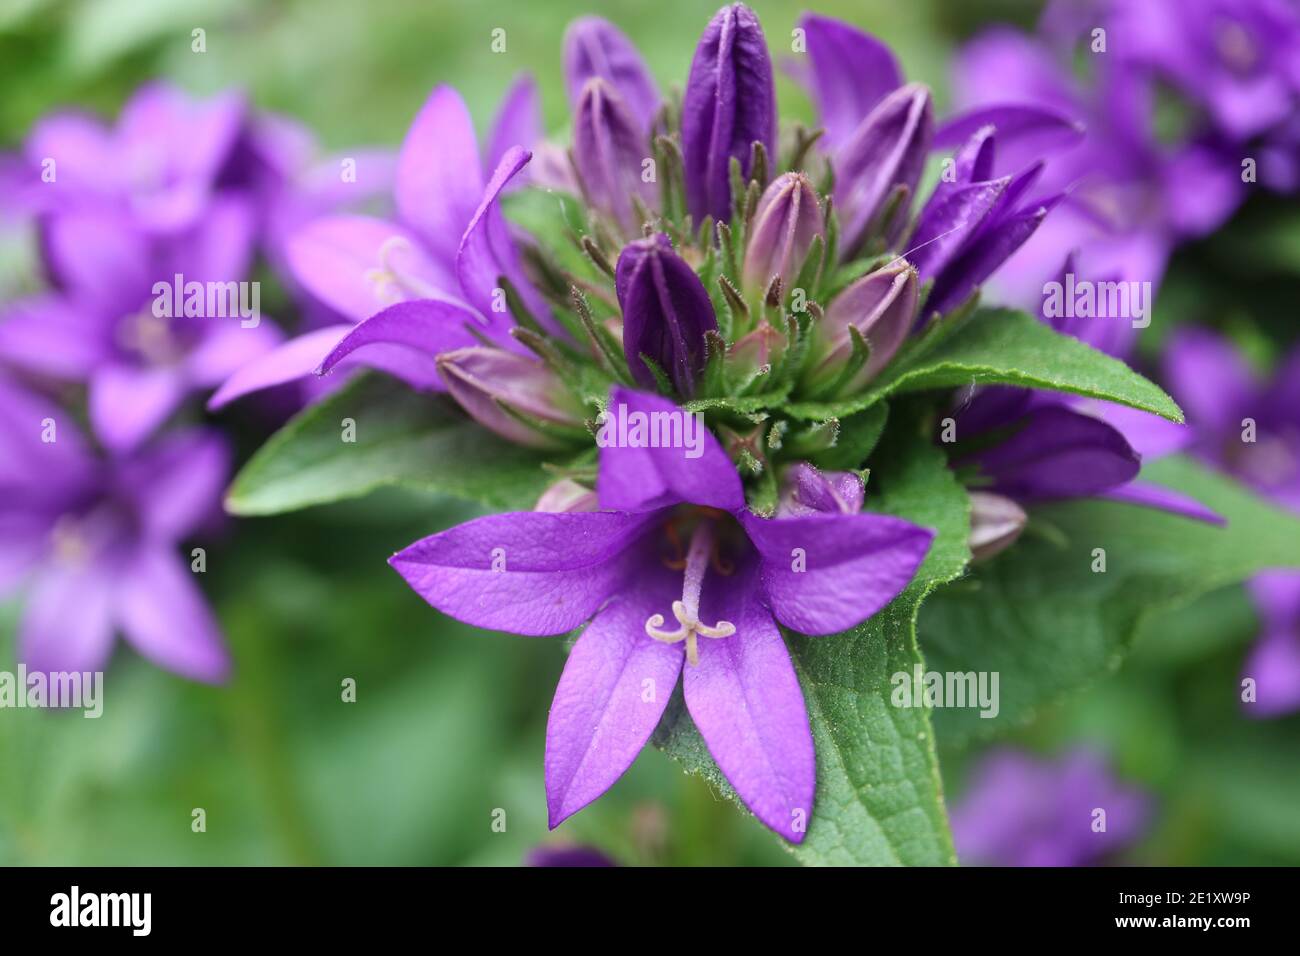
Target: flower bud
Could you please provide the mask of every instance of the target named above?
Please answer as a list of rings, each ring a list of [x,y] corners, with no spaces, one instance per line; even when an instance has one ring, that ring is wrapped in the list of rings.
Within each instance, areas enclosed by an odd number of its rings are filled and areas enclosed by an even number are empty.
[[[661,101],[657,86],[640,55],[626,36],[608,21],[596,16],[584,16],[572,22],[566,30],[563,41],[563,67],[566,87],[571,102],[576,109],[583,91],[589,80],[597,76],[609,83],[629,109],[642,133],[648,133]]]
[[[828,307],[821,335],[828,348],[820,362],[814,364],[814,379],[825,382],[843,370],[852,357],[854,345],[851,329],[856,329],[871,350],[868,359],[840,389],[846,393],[861,387],[877,375],[899,349],[913,327],[918,305],[918,283],[916,271],[905,260],[897,259],[888,265],[857,280],[838,295]]]
[[[775,92],[771,62],[757,14],[743,4],[736,3],[723,7],[707,25],[694,55],[683,101],[682,135],[688,209],[698,224],[708,215],[721,222],[731,219],[730,161],[734,157],[741,163],[742,173],[748,177],[753,142],[761,142],[770,155],[775,155],[776,135]]]
[[[440,353],[437,358],[437,367],[451,397],[476,421],[510,441],[531,447],[544,448],[563,447],[565,431],[581,432],[583,425],[580,408],[554,373],[540,362],[527,356],[488,347],[473,346]]]
[[[850,138],[835,153],[832,160],[836,175],[834,198],[842,223],[842,247],[846,257],[851,257],[861,244],[876,221],[898,189],[905,189],[904,208],[916,190],[933,136],[933,114],[930,91],[920,84],[909,84],[890,93],[873,108]]]
[[[990,558],[1008,547],[1018,539],[1027,521],[1027,515],[1021,506],[1011,499],[994,493],[972,490],[969,495],[971,504],[971,523],[969,544],[974,560],[984,560]]]
[[[656,377],[640,356],[645,355],[661,368],[682,396],[691,396],[706,359],[705,334],[717,328],[717,320],[706,289],[692,268],[675,253],[667,236],[659,234],[627,244],[618,258],[615,281],[618,300],[623,314],[623,338],[624,354],[633,377],[643,388],[656,389]]]
[[[637,219],[632,196],[637,195],[650,207],[656,202],[657,188],[653,182],[645,182],[642,177],[642,164],[648,151],[646,135],[637,128],[635,120],[612,86],[603,79],[593,77],[582,90],[574,125],[574,162],[582,190],[592,206],[610,213],[628,233],[637,231]]]
[[[824,221],[816,191],[806,176],[796,171],[778,176],[764,192],[757,206],[742,270],[746,286],[751,292],[767,289],[775,276],[781,279],[783,289],[788,290],[800,271],[815,238],[824,233]]]
[[[787,469],[783,477],[778,506],[776,512],[776,517],[796,517],[814,514],[855,514],[861,511],[865,495],[863,480],[853,472],[822,472],[807,462],[798,462]]]

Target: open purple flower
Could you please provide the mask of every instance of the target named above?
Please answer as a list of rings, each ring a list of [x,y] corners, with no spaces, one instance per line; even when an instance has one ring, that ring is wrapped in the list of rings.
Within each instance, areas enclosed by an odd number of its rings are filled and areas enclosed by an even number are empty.
[[[421,389],[443,389],[433,358],[438,352],[481,344],[468,327],[507,349],[519,349],[507,333],[514,323],[500,280],[504,277],[539,321],[550,324],[550,312],[523,273],[518,250],[499,209],[499,197],[530,161],[531,154],[518,144],[502,145],[508,137],[537,135],[531,84],[524,84],[507,101],[491,138],[493,166],[485,177],[472,121],[460,94],[448,87],[436,88],[412,124],[398,156],[394,190],[397,221],[357,215],[330,215],[310,222],[289,242],[288,259],[295,281],[346,320],[298,336],[262,358],[241,368],[215,394],[209,406],[217,408],[243,395],[313,374],[332,353],[366,350],[351,360],[379,368]],[[422,330],[419,347],[389,337],[397,326],[409,332],[417,322]],[[399,321],[364,322],[402,304]]]
[[[246,119],[246,108],[240,95],[226,94],[206,100],[193,99],[177,89],[157,82],[140,88],[123,108],[116,126],[109,128],[96,118],[74,113],[57,113],[38,122],[22,148],[30,173],[43,187],[26,193],[37,203],[37,213],[107,208],[147,233],[162,234],[192,230],[209,210]]]
[[[1020,866],[1081,866],[1104,862],[1142,836],[1150,814],[1150,802],[1142,792],[1117,781],[1101,756],[1082,748],[1055,760],[1043,760],[1015,750],[993,751],[978,764],[966,792],[954,803],[950,816],[958,857],[966,865]]]
[[[0,594],[20,587],[26,596],[18,631],[19,656],[30,669],[44,671],[102,671],[108,660],[116,630],[139,652],[158,665],[195,680],[221,681],[230,667],[217,624],[185,562],[176,553],[177,545],[213,516],[228,472],[228,451],[217,435],[203,430],[180,431],[125,458],[98,460],[76,428],[75,419],[47,398],[0,377]]]
[[[695,459],[682,447],[649,447],[617,429],[601,452],[598,512],[518,513],[483,517],[422,540],[395,555],[389,563],[435,608],[475,626],[527,635],[561,634],[591,620],[574,646],[556,691],[548,725],[546,753],[547,800],[552,828],[605,792],[630,765],[656,727],[680,676],[687,708],[722,772],[758,819],[791,841],[800,842],[814,796],[814,753],[802,694],[777,623],[805,634],[833,634],[854,626],[878,611],[908,584],[928,549],[933,533],[891,516],[837,511],[762,519],[747,509],[738,474],[715,438],[705,431]],[[609,416],[633,428],[684,414],[666,399],[616,388],[611,394]]]
[[[236,370],[274,347],[280,338],[271,322],[263,322],[256,287],[246,283],[254,226],[248,205],[235,197],[213,199],[201,221],[186,230],[163,235],[144,232],[127,215],[103,206],[48,213],[42,220],[42,251],[54,289],[7,305],[0,323],[0,360],[33,373],[88,384],[89,416],[100,439],[112,450],[129,450],[141,444],[192,392],[214,388]]]

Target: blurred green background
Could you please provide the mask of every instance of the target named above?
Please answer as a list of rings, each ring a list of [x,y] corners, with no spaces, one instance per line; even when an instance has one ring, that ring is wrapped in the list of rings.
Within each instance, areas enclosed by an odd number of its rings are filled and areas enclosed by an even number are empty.
[[[781,864],[791,862],[774,837],[652,749],[608,795],[548,836],[541,762],[547,707],[564,659],[563,642],[478,633],[432,612],[384,564],[393,550],[469,515],[463,505],[388,491],[363,501],[281,518],[232,522],[210,550],[206,585],[232,645],[237,671],[231,686],[217,689],[190,684],[119,651],[110,670],[103,719],[17,710],[0,714],[0,864],[518,864],[530,848],[548,842],[595,844],[625,864]],[[698,33],[716,7],[714,0],[400,2],[396,0],[268,2],[0,0],[0,148],[16,147],[37,116],[74,103],[111,116],[139,82],[162,75],[197,93],[242,86],[256,105],[308,122],[328,148],[395,144],[435,83],[456,84],[484,126],[516,70],[532,70],[541,87],[549,129],[567,122],[558,58],[562,33],[571,17],[595,11],[615,21],[636,41],[663,86],[683,82]],[[1297,721],[1246,722],[1220,685],[1231,683],[1257,624],[1239,588],[1157,623],[1120,674],[1046,713],[1017,739],[1045,750],[1081,740],[1101,741],[1123,775],[1156,793],[1160,815],[1149,837],[1124,857],[1128,863],[1300,863],[1300,764],[1272,758],[1297,742]],[[811,6],[869,29],[895,46],[909,77],[929,82],[946,102],[946,58],[954,44],[988,21],[1033,22],[1036,3],[828,0]],[[1225,258],[1205,249],[1187,252],[1162,300],[1208,310],[1220,299],[1198,288]],[[754,0],[776,50],[806,3]],[[1234,299],[1231,311],[1195,317],[1252,328],[1276,318]],[[13,668],[13,607],[0,616],[0,669]],[[942,752],[949,790],[958,790],[970,753]],[[784,115],[808,116],[808,105],[789,82],[778,82]],[[497,26],[507,30],[507,53],[490,52],[490,33]],[[207,53],[190,52],[190,30],[207,30]],[[207,832],[191,832],[191,810],[206,810]],[[340,700],[344,678],[357,681],[357,703]],[[497,809],[506,811],[505,833],[491,827]],[[252,448],[265,436],[254,431],[240,440]]]

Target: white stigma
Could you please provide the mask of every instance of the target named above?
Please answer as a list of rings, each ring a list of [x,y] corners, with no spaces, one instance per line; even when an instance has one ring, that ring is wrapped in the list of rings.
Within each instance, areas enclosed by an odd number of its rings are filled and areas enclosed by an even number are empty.
[[[645,624],[645,632],[653,639],[667,643],[685,641],[687,660],[692,665],[698,665],[698,650],[697,637],[717,639],[730,637],[737,631],[733,623],[723,620],[711,626],[703,624],[699,619],[699,603],[703,580],[711,558],[714,543],[712,521],[702,518],[693,532],[685,565],[682,598],[672,603],[672,612],[679,625],[674,631],[663,630],[665,619],[661,614],[650,615]]]

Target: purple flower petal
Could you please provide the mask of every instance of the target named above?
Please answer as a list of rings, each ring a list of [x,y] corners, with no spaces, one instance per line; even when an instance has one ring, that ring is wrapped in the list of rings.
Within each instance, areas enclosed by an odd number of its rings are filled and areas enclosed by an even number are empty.
[[[227,443],[218,432],[201,429],[189,429],[169,436],[155,447],[149,449],[123,465],[123,485],[135,501],[145,537],[163,544],[170,544],[181,540],[219,513],[221,495],[229,475],[231,455]]]
[[[645,512],[685,502],[737,512],[746,506],[739,476],[725,451],[699,418],[689,422],[691,415],[663,397],[616,387],[611,392],[606,422],[606,439],[597,438],[601,447],[597,491],[602,508],[631,512]],[[669,422],[680,417],[685,437],[687,425],[695,429],[693,436],[699,438],[697,447],[633,447],[620,441],[620,421],[634,422],[631,416],[640,414],[648,422]],[[688,457],[698,449],[698,457]]]
[[[670,698],[683,665],[684,645],[663,643],[650,638],[645,631],[646,619],[667,607],[680,596],[681,580],[653,559],[639,569],[635,589],[619,595],[600,611],[573,647],[557,687],[548,720],[545,758],[548,822],[551,829],[604,793],[631,765],[655,729]]]
[[[531,158],[531,153],[519,147],[511,147],[505,154],[482,193],[480,202],[462,236],[456,258],[456,271],[465,299],[481,313],[497,340],[502,341],[513,320],[504,306],[504,299],[498,293],[499,279],[503,276],[512,283],[527,307],[540,322],[554,327],[549,308],[529,282],[521,267],[518,251],[500,209],[499,196],[511,179],[522,170]]]
[[[1169,489],[1143,482],[1134,481],[1098,494],[1100,498],[1146,507],[1224,527],[1228,523],[1226,518],[1187,495]]]
[[[705,588],[701,608],[702,619],[731,621],[737,630],[730,638],[699,640],[699,663],[683,670],[685,704],[718,766],[746,806],[767,826],[794,843],[802,842],[812,813],[816,780],[814,748],[803,695],[785,643],[769,612],[754,599],[755,582],[752,561],[750,568],[737,571],[738,578],[723,587]]]
[[[772,68],[764,36],[756,14],[743,4],[734,3],[722,8],[708,24],[695,51],[682,106],[682,136],[688,206],[697,224],[709,215],[718,221],[730,220],[731,204],[729,165],[733,157],[740,161],[743,175],[748,175],[752,144],[761,141],[770,156],[775,157],[776,135],[776,106]]]
[[[945,313],[963,302],[1018,249],[1033,235],[1056,200],[1048,199],[1040,206],[1008,216],[993,226],[982,231],[970,248],[937,280],[925,305],[926,313]]]
[[[420,387],[437,390],[444,389],[435,359],[439,353],[478,345],[479,341],[466,328],[466,324],[478,326],[477,315],[467,309],[449,303],[431,300],[416,300],[391,306],[354,327],[333,347],[319,364],[320,373],[328,373],[349,357],[359,352],[358,358],[367,362],[367,356],[383,348],[405,353],[411,361],[418,363]]]
[[[1245,707],[1247,714],[1260,717],[1274,717],[1300,710],[1300,632],[1292,630],[1267,633],[1256,642],[1244,666],[1243,676],[1254,678],[1256,682],[1256,702]]]
[[[212,325],[194,347],[184,361],[186,379],[194,385],[204,388],[214,387],[222,383],[240,369],[283,344],[283,334],[269,322],[260,322],[255,326],[244,327],[238,318],[208,320]]]
[[[1137,476],[1141,461],[1120,432],[1100,420],[1059,405],[1046,405],[1032,410],[1021,422],[1016,432],[994,446],[959,462],[973,461],[979,464],[981,474],[992,480],[991,490],[1023,502],[1094,496],[1123,485]]]
[[[389,563],[433,608],[474,626],[533,636],[565,633],[587,620],[608,598],[619,592],[639,566],[633,545],[655,516],[610,512],[553,514],[526,512],[482,517],[420,540],[390,558]]]
[[[935,532],[898,518],[874,514],[821,514],[789,518],[765,519],[746,513],[740,520],[762,559],[760,572],[766,602],[779,622],[806,635],[834,634],[861,624],[891,601],[910,583],[929,549]]]
[[[1264,571],[1248,581],[1248,588],[1265,621],[1272,624],[1287,626],[1300,621],[1300,572],[1293,570]]]
[[[36,373],[62,379],[84,380],[96,366],[111,356],[110,331],[95,310],[78,306],[74,300],[58,295],[43,294],[8,304],[0,321],[0,358],[16,366]]]
[[[287,259],[295,279],[312,295],[344,316],[359,322],[396,301],[420,298],[456,298],[459,294],[458,281],[445,266],[428,257],[416,235],[394,223],[363,216],[329,216],[309,223],[288,240]]]
[[[324,358],[356,327],[351,325],[331,325],[291,339],[243,366],[218,388],[207,403],[208,410],[215,411],[243,396],[272,387],[288,383],[314,374]]]
[[[1250,414],[1252,401],[1258,390],[1250,369],[1234,347],[1214,332],[1200,329],[1180,329],[1172,335],[1164,357],[1164,377],[1174,398],[1183,407],[1192,426],[1220,434],[1241,430],[1241,416]]]
[[[79,564],[56,560],[42,568],[28,592],[18,630],[18,658],[32,671],[102,671],[112,650],[113,626],[112,610],[113,594],[112,574],[97,562]]]
[[[122,570],[115,598],[117,616],[126,639],[138,652],[159,666],[191,679],[211,683],[223,682],[229,675],[230,661],[216,620],[196,583],[196,578],[187,565],[167,549],[147,544]]]
[[[996,132],[1000,162],[982,178],[1004,175],[1021,169],[1025,157],[1043,157],[1072,148],[1080,143],[1085,135],[1082,123],[1062,111],[1048,107],[1024,103],[1006,103],[978,107],[964,112],[940,125],[935,134],[933,145],[935,149],[944,149],[959,145],[986,128],[991,128]]]
[[[451,261],[456,255],[458,242],[478,207],[483,188],[478,146],[471,116],[460,94],[447,85],[435,88],[410,127],[399,154],[395,187],[396,205],[402,221],[415,229],[434,254],[444,261]]]
[[[576,108],[583,89],[591,78],[599,77],[611,84],[631,111],[643,132],[648,132],[658,110],[661,98],[654,80],[635,47],[614,25],[600,17],[586,16],[574,20],[566,30],[563,43],[563,58],[565,85],[571,105]]]
[[[541,107],[536,85],[531,75],[524,73],[517,77],[503,99],[493,123],[488,141],[487,170],[495,169],[511,146],[518,146],[531,150],[543,137]]]
[[[102,366],[93,375],[89,384],[89,414],[95,433],[107,448],[119,452],[131,450],[140,444],[179,407],[187,388],[178,368],[164,366],[146,367],[115,363]]]
[[[145,238],[126,218],[106,213],[90,211],[55,215],[43,223],[42,246],[52,277],[61,288],[71,293],[77,301],[91,305],[98,315],[115,316],[135,311],[147,303],[156,277],[150,274],[149,246]]]
[[[799,26],[805,31],[811,91],[825,135],[823,140],[824,148],[832,151],[848,139],[859,124],[882,98],[902,84],[902,73],[889,47],[874,37],[844,22],[827,17],[806,13],[799,19]]]

